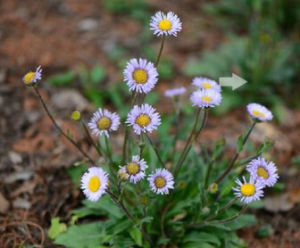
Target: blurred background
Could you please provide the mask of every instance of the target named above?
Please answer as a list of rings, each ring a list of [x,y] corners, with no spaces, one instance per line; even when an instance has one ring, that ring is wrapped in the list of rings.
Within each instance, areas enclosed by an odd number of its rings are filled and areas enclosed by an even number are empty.
[[[52,217],[60,216],[62,220],[68,220],[71,215],[71,210],[79,206],[82,196],[77,188],[73,185],[69,175],[74,176],[71,165],[80,158],[71,145],[57,134],[32,91],[24,86],[21,79],[25,73],[41,65],[43,69],[43,81],[40,86],[43,97],[63,128],[71,133],[92,156],[97,156],[89,146],[83,132],[78,125],[70,120],[70,113],[77,108],[88,119],[95,108],[101,106],[119,110],[123,118],[129,110],[125,105],[130,100],[126,84],[122,82],[122,72],[127,60],[133,57],[140,57],[155,60],[161,39],[153,36],[149,29],[149,18],[158,10],[176,12],[183,24],[183,29],[177,38],[168,38],[159,67],[160,83],[147,97],[147,101],[157,106],[161,112],[173,112],[171,102],[163,97],[163,91],[178,86],[189,87],[193,76],[205,76],[215,79],[230,76],[232,71],[249,82],[234,92],[229,88],[223,89],[223,101],[208,121],[208,126],[203,135],[205,144],[222,136],[227,138],[229,151],[235,149],[235,140],[243,131],[249,122],[245,108],[250,101],[264,104],[272,110],[275,116],[275,122],[261,124],[253,134],[249,148],[263,141],[264,137],[275,142],[268,157],[277,163],[280,169],[280,181],[275,189],[265,199],[264,206],[255,211],[260,220],[255,226],[239,231],[239,236],[246,240],[250,247],[300,247],[300,241],[300,185],[299,181],[300,149],[299,23],[300,13],[299,2],[295,0],[174,0],[170,1],[142,0],[21,0],[0,1],[0,238],[0,247],[13,242],[28,244],[45,240],[46,247],[53,247],[46,233]],[[116,148],[122,139],[121,132],[115,140]],[[186,112],[192,111],[191,107],[187,106]]]

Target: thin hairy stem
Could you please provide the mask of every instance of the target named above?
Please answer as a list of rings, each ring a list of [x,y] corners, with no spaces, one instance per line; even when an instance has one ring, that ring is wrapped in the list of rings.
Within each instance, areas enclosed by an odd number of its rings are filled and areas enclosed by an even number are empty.
[[[84,130],[90,142],[90,143],[95,149],[99,155],[99,156],[103,156],[101,155],[105,154],[101,148],[101,147],[96,144],[93,139],[85,123],[83,123],[85,122],[81,120],[81,123]]]
[[[149,134],[145,134],[146,137],[149,142],[149,143],[154,151],[157,157],[163,168],[165,168],[165,165],[156,147],[153,143],[151,139],[148,135]]]
[[[256,122],[253,122],[246,135],[243,140],[242,145],[242,150],[241,148],[239,152],[238,150],[233,157],[229,165],[223,173],[216,179],[214,183],[219,184],[226,176],[231,171],[235,164],[235,163],[244,147],[244,146],[248,139],[252,131],[256,124]]]
[[[201,126],[199,129],[199,130],[196,134],[197,125],[199,121],[201,111],[200,107],[197,111],[196,116],[195,122],[192,130],[184,148],[179,158],[174,170],[174,174],[177,174],[181,167],[191,148],[194,141],[199,135],[204,126],[204,124],[206,121],[206,109],[204,109],[204,115]]]
[[[112,153],[110,143],[108,137],[105,135],[104,134],[105,139],[106,151],[110,164],[113,164]]]
[[[107,190],[106,191],[111,198],[119,207],[127,216],[133,223],[135,225],[137,225],[137,223],[135,219],[131,213],[128,210],[122,202],[123,201],[119,201],[117,196],[112,193],[111,191]],[[141,232],[145,239],[149,241],[150,244],[152,244],[152,242],[151,237],[147,234],[143,228],[139,228]]]
[[[62,135],[71,143],[76,147],[78,151],[92,163],[94,164],[95,163],[93,159],[83,150],[82,149],[73,139],[62,130],[53,117],[49,110],[40,93],[37,87],[33,87],[33,88],[39,99],[42,104],[43,107],[48,116],[52,122],[53,124],[60,133]]]
[[[155,67],[157,67],[159,63],[162,53],[163,50],[166,37],[167,36],[163,35],[161,44],[159,52],[155,63]]]
[[[214,163],[215,163],[215,159],[214,159],[212,160],[211,160],[209,164],[208,165],[208,166],[205,177],[204,184],[204,189],[207,189],[208,185],[208,183],[211,171]]]
[[[129,135],[129,128],[126,124],[125,128],[125,132],[123,145],[122,156],[122,163],[124,164],[126,162],[127,158],[127,152],[129,151],[127,151]],[[137,100],[137,96],[138,94],[137,92],[133,92],[132,95],[132,100],[130,105],[130,109],[132,109],[132,108],[135,104]]]

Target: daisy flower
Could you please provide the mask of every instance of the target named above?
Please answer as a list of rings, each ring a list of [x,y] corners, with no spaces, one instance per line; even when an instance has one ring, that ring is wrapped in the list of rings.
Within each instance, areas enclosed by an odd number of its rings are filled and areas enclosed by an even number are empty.
[[[217,91],[210,89],[206,90],[198,90],[192,93],[191,97],[190,98],[191,101],[193,106],[197,106],[202,108],[207,107],[214,107],[220,104],[222,99],[221,93]]]
[[[178,32],[180,32],[182,28],[182,24],[180,20],[177,15],[172,12],[169,12],[166,14],[160,11],[155,14],[155,15],[151,17],[150,28],[150,30],[154,32],[154,35],[159,36],[166,35],[172,35],[176,37]]]
[[[178,88],[170,89],[165,91],[164,94],[167,97],[171,98],[184,94],[186,92],[186,88],[184,87],[180,87]]]
[[[140,159],[140,158],[137,154],[136,156],[132,156],[132,160],[124,166],[121,167],[119,171],[119,175],[121,175],[123,174],[124,178],[130,179],[129,180],[130,182],[135,184],[136,183],[141,180],[145,177],[145,169],[148,168],[148,167],[144,159]],[[125,173],[125,176],[124,174],[122,173]]]
[[[26,74],[23,78],[23,82],[27,85],[31,85],[42,79],[42,70],[41,66],[38,66],[35,72],[33,72],[31,71]]]
[[[81,188],[83,191],[86,197],[91,201],[96,201],[105,193],[108,186],[108,174],[102,169],[98,167],[92,167],[88,169],[88,171],[82,176],[81,181]]]
[[[263,198],[263,185],[258,182],[255,182],[251,177],[249,182],[247,182],[244,176],[243,178],[243,182],[242,182],[238,179],[237,178],[236,182],[238,185],[237,187],[233,188],[235,196],[239,197],[241,198],[241,202],[243,202],[247,204],[251,203],[252,201],[259,200],[262,196]]]
[[[210,89],[214,90],[218,92],[221,92],[221,88],[219,84],[215,81],[204,77],[195,77],[191,83],[197,87],[202,90],[206,90]]]
[[[143,132],[145,133],[147,132],[151,133],[152,131],[157,129],[157,128],[161,123],[160,115],[156,111],[153,107],[148,104],[144,104],[140,106],[136,105],[135,105],[128,114],[126,122],[128,125],[133,127],[135,133],[139,135]]]
[[[255,180],[259,181],[262,185],[270,187],[274,185],[277,181],[279,177],[277,173],[277,169],[274,163],[270,161],[266,161],[264,158],[260,157],[259,158],[251,160],[249,164],[247,166],[247,170],[250,174],[250,177],[254,180]]]
[[[123,73],[124,75],[124,80],[126,81],[130,91],[136,91],[140,93],[146,93],[150,92],[157,82],[158,80],[158,74],[157,70],[154,66],[153,63],[141,58],[137,59],[134,58],[129,61],[126,66]]]
[[[150,175],[149,175],[148,179],[152,191],[158,194],[167,194],[169,193],[169,189],[173,189],[174,187],[174,180],[173,176],[168,170],[164,169],[156,169],[156,171]]]
[[[273,119],[273,115],[270,110],[268,110],[265,106],[255,103],[251,103],[247,105],[247,108],[248,112],[252,118],[261,121],[269,121]]]
[[[93,116],[88,124],[89,128],[91,129],[93,134],[99,136],[103,134],[105,134],[108,138],[109,136],[109,132],[117,130],[120,124],[120,118],[117,113],[113,113],[105,109],[103,109],[99,108],[93,115]]]

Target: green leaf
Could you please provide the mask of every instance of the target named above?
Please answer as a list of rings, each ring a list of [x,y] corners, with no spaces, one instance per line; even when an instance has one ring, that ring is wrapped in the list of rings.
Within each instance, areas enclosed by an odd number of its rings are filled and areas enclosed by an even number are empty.
[[[244,135],[243,134],[239,136],[237,142],[237,151],[238,153],[242,151],[243,147]]]
[[[106,227],[105,222],[100,222],[102,223],[97,222],[99,223],[84,224],[82,225],[72,226],[68,228],[67,232],[63,233],[59,235],[58,236],[55,241],[55,244],[63,245],[69,248],[92,248],[99,247],[101,243],[102,244],[110,240],[112,236],[106,233],[105,228]]]
[[[67,172],[68,174],[71,178],[73,183],[74,183],[78,186],[80,185],[80,181],[81,177],[87,170],[88,166],[84,164],[81,164],[77,165],[73,165],[69,168],[67,168]]]
[[[257,221],[255,216],[250,214],[246,214],[239,216],[237,219],[231,222],[227,223],[227,226],[231,228],[232,230],[236,230],[240,229],[244,227],[253,226]]]
[[[136,227],[135,226],[133,227],[129,230],[129,233],[132,238],[136,243],[137,245],[142,246],[142,234],[140,230]]]
[[[101,82],[105,77],[106,73],[104,68],[98,65],[94,67],[93,67],[90,73],[90,79],[93,84],[97,84]]]
[[[219,241],[218,237],[213,234],[202,232],[192,232],[188,234],[183,238],[183,242],[185,243],[190,242],[206,242],[214,244],[217,246],[220,246],[221,244],[220,239]]]
[[[274,144],[274,143],[273,141],[265,140],[257,150],[257,154],[263,153],[268,151]]]
[[[269,225],[264,225],[259,228],[257,232],[258,237],[263,238],[270,236],[273,232],[274,234],[274,229],[271,225],[267,224]]]
[[[84,200],[84,205],[88,208],[96,210],[103,213],[104,214],[110,216],[110,217],[119,219],[123,217],[124,215],[123,213],[118,206],[116,206],[114,202],[106,195],[102,197],[101,198],[100,200],[96,202],[92,202],[88,200]]]
[[[217,247],[205,242],[191,242],[187,244],[186,244],[180,247],[185,248],[201,248],[199,247],[204,248],[213,248]]]
[[[48,78],[47,81],[49,84],[54,85],[68,85],[74,80],[76,75],[75,72],[71,71],[69,71],[69,72],[57,74]]]
[[[50,227],[48,231],[48,236],[50,239],[54,239],[61,233],[65,232],[67,229],[67,228],[66,224],[62,223],[60,223],[60,221],[59,217],[56,217],[51,219],[51,223]]]

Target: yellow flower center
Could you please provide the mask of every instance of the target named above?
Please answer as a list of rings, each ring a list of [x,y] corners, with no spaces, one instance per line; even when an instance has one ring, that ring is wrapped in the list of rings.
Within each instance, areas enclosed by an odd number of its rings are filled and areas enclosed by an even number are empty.
[[[212,101],[212,98],[208,96],[202,96],[201,99],[206,102],[209,103]]]
[[[255,194],[255,188],[254,184],[248,183],[246,183],[242,185],[240,189],[242,194],[242,195],[247,196],[251,196]]]
[[[94,177],[90,177],[92,178],[90,179],[88,187],[90,191],[94,192],[98,191],[101,185],[100,179],[96,176],[92,176]]]
[[[160,27],[158,28],[164,31],[168,31],[170,30],[172,26],[171,22],[167,19],[164,19],[160,21],[158,26]]]
[[[269,174],[267,170],[266,169],[262,167],[258,167],[257,170],[257,174],[260,178],[261,177],[265,179],[268,179],[269,178]]]
[[[126,170],[129,175],[135,175],[140,171],[140,167],[139,164],[135,163],[136,162],[132,162],[130,163],[126,166]]]
[[[102,117],[98,120],[97,125],[100,130],[106,130],[110,128],[111,126],[111,120],[107,117]]]
[[[137,123],[140,127],[144,127],[149,125],[151,121],[150,117],[148,115],[144,114],[140,114],[136,119],[135,123],[136,121],[136,125]]]
[[[136,83],[140,84],[144,84],[146,83],[148,79],[148,75],[146,71],[142,69],[136,69],[133,73],[133,77],[136,82]]]
[[[207,82],[205,82],[201,85],[206,89],[210,89],[211,88],[211,84]]]
[[[255,117],[260,117],[264,118],[265,116],[265,114],[257,110],[253,110],[252,113]]]
[[[23,79],[26,85],[27,84],[32,83],[33,79],[34,80],[36,73],[32,72],[28,72],[24,77]]]
[[[165,178],[164,178],[160,176],[159,176],[155,178],[154,182],[156,187],[160,189],[161,188],[162,188],[166,185],[166,181]]]

